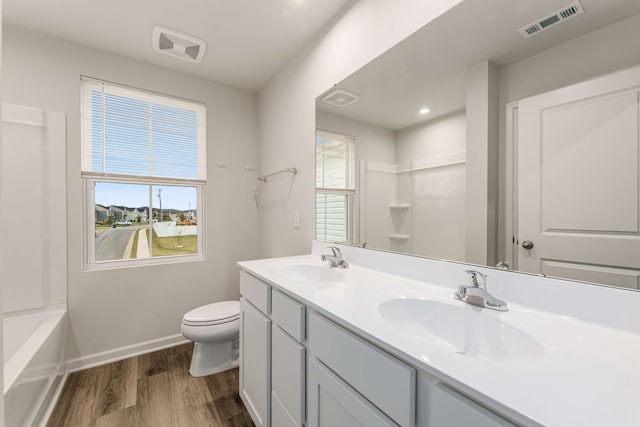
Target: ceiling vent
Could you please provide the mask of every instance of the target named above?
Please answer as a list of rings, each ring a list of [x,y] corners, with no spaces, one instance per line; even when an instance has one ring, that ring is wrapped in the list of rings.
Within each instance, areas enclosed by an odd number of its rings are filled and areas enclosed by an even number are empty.
[[[206,42],[198,38],[164,27],[154,26],[152,36],[152,43],[154,50],[178,58],[191,62],[200,63],[205,53],[206,47]]]
[[[518,30],[524,38],[528,38],[545,30],[567,20],[583,13],[584,11],[579,1],[576,1],[553,13],[524,26]]]
[[[357,101],[360,97],[360,96],[342,89],[337,88],[321,98],[323,101],[334,106],[341,107],[345,107]]]

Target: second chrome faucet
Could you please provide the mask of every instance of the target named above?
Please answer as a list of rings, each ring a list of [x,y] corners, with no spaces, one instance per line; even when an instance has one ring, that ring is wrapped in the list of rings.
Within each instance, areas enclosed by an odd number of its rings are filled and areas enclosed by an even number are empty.
[[[335,267],[342,268],[346,268],[350,265],[342,258],[342,254],[339,248],[334,246],[328,246],[327,249],[331,249],[333,254],[331,255],[324,255],[326,254],[321,255],[322,261],[327,261],[331,267]]]
[[[486,276],[477,271],[471,270],[466,270],[470,284],[468,285],[460,285],[454,295],[455,299],[474,305],[500,311],[508,311],[507,303],[491,295],[486,288]]]

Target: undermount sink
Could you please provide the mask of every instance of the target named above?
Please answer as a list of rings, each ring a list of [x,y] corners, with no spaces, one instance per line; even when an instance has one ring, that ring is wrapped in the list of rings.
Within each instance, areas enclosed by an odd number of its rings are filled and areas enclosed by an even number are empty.
[[[318,264],[307,261],[287,261],[287,262],[274,263],[274,269],[281,275],[293,280],[300,281],[327,282],[338,282],[343,281],[345,276],[344,272],[334,267],[331,267],[327,264]]]
[[[403,333],[421,341],[426,342],[462,355],[497,361],[529,361],[542,359],[545,354],[544,348],[534,337],[502,320],[503,314],[467,305],[462,306],[429,300],[403,298],[385,301],[379,305],[379,312],[386,321]]]

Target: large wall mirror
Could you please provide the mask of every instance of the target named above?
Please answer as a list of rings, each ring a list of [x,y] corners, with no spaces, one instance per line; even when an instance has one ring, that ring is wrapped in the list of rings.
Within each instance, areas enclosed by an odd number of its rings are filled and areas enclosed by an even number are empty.
[[[375,249],[492,266],[504,260],[514,270],[630,289],[640,290],[640,44],[640,3],[636,0],[524,0],[466,0],[322,94],[316,100],[316,239],[326,241],[343,242]],[[472,253],[479,244],[486,253],[479,257]]]

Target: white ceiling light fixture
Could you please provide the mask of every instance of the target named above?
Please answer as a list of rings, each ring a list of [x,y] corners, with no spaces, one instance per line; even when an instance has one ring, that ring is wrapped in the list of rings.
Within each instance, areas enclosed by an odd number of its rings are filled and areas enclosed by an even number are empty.
[[[419,110],[419,114],[425,115],[423,114],[427,114],[431,111],[427,108],[422,108]]]
[[[200,63],[206,51],[206,41],[195,37],[166,27],[158,26],[154,26],[152,34],[152,45],[155,51],[191,62]]]

